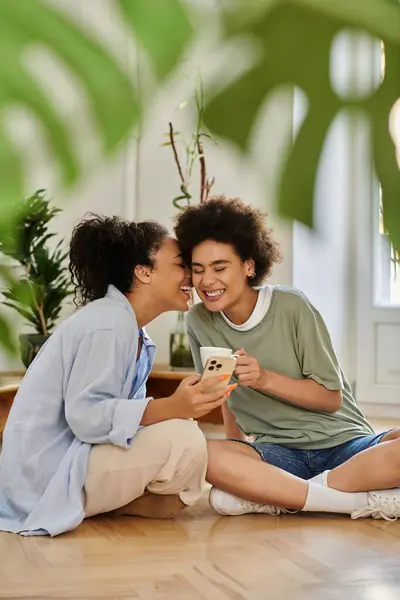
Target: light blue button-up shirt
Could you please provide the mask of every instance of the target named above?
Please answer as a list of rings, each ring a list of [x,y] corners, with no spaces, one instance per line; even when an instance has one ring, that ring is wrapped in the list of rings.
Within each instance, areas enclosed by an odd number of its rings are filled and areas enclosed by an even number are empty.
[[[155,346],[143,331],[143,348],[137,361],[138,342],[140,334],[134,312],[128,299],[111,285],[105,297],[90,303],[63,322],[51,336],[27,371],[13,404],[3,436],[3,449],[0,459],[0,530],[29,535],[49,534],[53,536],[77,527],[84,518],[83,491],[91,444],[114,444],[126,449],[130,448],[150,398],[146,398],[146,381],[154,360]]]

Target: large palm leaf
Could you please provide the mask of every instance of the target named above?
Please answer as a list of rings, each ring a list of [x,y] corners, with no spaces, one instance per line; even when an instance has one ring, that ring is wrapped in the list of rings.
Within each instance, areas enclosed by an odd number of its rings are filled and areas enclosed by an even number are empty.
[[[312,226],[314,213],[314,188],[320,157],[329,129],[338,113],[344,109],[359,109],[368,116],[371,124],[371,148],[376,171],[382,187],[382,200],[385,228],[396,250],[400,252],[400,173],[396,158],[396,150],[389,132],[389,113],[400,96],[400,4],[398,0],[241,0],[226,14],[225,31],[229,42],[236,35],[245,36],[257,42],[259,58],[249,71],[215,96],[205,114],[206,122],[214,132],[235,142],[240,148],[247,149],[252,133],[252,126],[265,99],[280,86],[291,84],[301,89],[307,98],[309,110],[287,157],[280,181],[278,204],[281,214]],[[336,35],[350,27],[366,31],[384,42],[386,59],[385,77],[377,89],[368,98],[340,98],[331,85],[330,76],[331,48]]]

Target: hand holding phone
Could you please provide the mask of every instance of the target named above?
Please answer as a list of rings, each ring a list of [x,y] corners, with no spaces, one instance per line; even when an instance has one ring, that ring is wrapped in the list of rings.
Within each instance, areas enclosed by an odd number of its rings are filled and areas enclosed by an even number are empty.
[[[201,380],[204,382],[212,378],[225,376],[225,380],[221,380],[204,390],[204,393],[211,393],[225,388],[236,367],[236,358],[232,356],[211,356],[207,360]]]
[[[198,418],[219,407],[225,403],[231,392],[236,386],[236,384],[229,386],[229,375],[216,375],[212,376],[206,380],[200,379],[198,375],[186,377],[178,387],[174,394],[170,398],[170,405],[175,418]]]

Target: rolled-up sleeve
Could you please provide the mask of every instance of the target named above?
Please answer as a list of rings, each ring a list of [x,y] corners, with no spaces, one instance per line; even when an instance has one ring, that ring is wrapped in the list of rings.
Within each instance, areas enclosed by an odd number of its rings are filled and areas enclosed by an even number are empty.
[[[324,321],[320,314],[305,297],[297,305],[297,329],[298,357],[304,377],[315,380],[319,384],[332,391],[341,391],[343,388],[342,376],[338,360],[333,347],[330,336]]]
[[[67,422],[75,436],[83,442],[94,444],[109,443],[126,448],[130,448],[134,437],[137,431],[150,398],[130,399],[121,397],[122,389],[128,367],[127,362],[129,355],[122,347],[115,331],[106,329],[96,331],[85,336],[81,342],[70,373],[65,396],[65,414]]]

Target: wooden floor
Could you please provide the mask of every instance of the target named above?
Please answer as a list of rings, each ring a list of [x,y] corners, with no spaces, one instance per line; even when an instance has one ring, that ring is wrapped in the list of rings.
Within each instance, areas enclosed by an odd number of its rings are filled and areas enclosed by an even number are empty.
[[[346,517],[322,517],[305,515],[220,517],[209,508],[206,495],[195,507],[183,512],[175,521],[154,521],[125,517],[98,517],[85,521],[76,531],[51,539],[47,537],[25,538],[0,532],[0,599],[50,599],[73,598],[83,600],[101,599],[114,600],[142,599],[151,600],[283,600],[394,600],[400,597],[400,524],[374,520],[352,521]]]
[[[95,518],[86,521],[74,532],[52,539],[39,537],[27,538],[0,533],[0,598],[24,599],[28,598],[45,599],[75,598],[79,599],[214,600],[281,600],[286,597],[295,600],[359,600],[396,600],[400,591],[400,524],[369,520],[352,522],[349,518],[310,517],[306,515],[293,515],[274,517],[263,515],[248,515],[240,517],[217,517],[204,500],[174,521],[157,522],[125,517]]]

